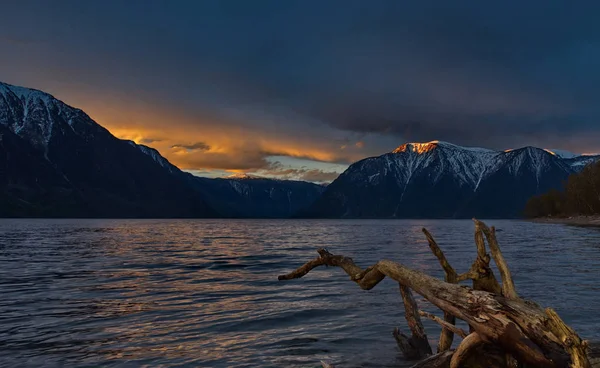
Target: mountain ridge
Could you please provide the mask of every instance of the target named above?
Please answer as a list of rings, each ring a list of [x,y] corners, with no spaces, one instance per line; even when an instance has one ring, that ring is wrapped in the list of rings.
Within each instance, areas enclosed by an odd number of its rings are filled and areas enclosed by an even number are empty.
[[[256,217],[270,218],[296,216],[305,217],[366,217],[389,218],[426,217],[448,218],[493,217],[518,217],[523,204],[528,198],[559,186],[569,175],[580,171],[587,165],[600,159],[598,155],[573,155],[565,152],[528,146],[504,151],[462,146],[443,141],[411,142],[401,145],[391,152],[357,161],[326,187],[313,183],[265,178],[251,176],[213,179],[198,177],[179,169],[153,148],[127,140],[119,140],[80,109],[72,107],[43,91],[15,86],[0,82],[0,175],[0,204],[4,205],[0,216],[149,217]]]
[[[497,151],[474,147],[462,147],[448,142],[433,141],[422,143],[405,143],[391,152],[375,157],[366,158],[353,164],[326,188],[324,193],[307,211],[300,213],[298,217],[369,218],[425,218],[519,217],[528,198],[559,186],[567,177],[581,169],[584,164],[598,160],[600,156],[587,156],[565,159],[544,149],[530,146],[504,151]]]
[[[182,171],[165,158],[155,149],[113,136],[108,130],[98,124],[82,110],[68,105],[45,92],[0,82],[0,175],[0,202],[3,206],[0,217],[104,217],[127,218],[232,217],[239,216],[234,209],[226,208],[224,213],[217,210],[207,202],[213,202],[207,193],[217,193],[206,187],[215,186],[215,182],[201,183],[190,174]],[[288,204],[284,209],[271,205],[277,216],[290,216],[286,211],[300,209],[299,203]],[[301,194],[309,191],[309,199],[322,188],[290,185]],[[260,211],[261,203],[245,200],[245,204],[250,207],[245,216],[252,216],[252,211]],[[285,191],[285,183],[272,184]],[[269,190],[263,181],[261,188]],[[302,203],[307,204],[305,197]]]

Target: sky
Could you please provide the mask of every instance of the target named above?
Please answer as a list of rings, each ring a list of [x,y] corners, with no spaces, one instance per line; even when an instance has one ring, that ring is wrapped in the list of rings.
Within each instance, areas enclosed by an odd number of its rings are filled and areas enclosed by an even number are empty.
[[[453,1],[273,0],[129,1],[4,0],[0,25],[0,81],[44,90],[67,103],[80,108],[117,136],[156,148],[175,165],[198,175],[215,177],[239,173],[315,181],[331,181],[352,162],[391,151],[403,143],[437,140],[501,150],[531,145],[581,153],[600,152],[600,1]]]

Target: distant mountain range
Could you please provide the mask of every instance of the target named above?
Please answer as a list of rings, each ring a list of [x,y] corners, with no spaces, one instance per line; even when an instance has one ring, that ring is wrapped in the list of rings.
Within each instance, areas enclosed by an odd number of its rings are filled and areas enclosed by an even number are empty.
[[[0,217],[154,217],[158,218],[187,217],[287,217],[313,202],[324,191],[322,186],[310,183],[274,180],[222,179],[210,179],[198,178],[177,168],[152,148],[116,138],[82,111],[67,105],[48,94],[37,90],[13,86],[0,82]]]
[[[579,171],[588,163],[598,160],[600,156],[578,156],[565,158],[549,150],[532,147],[528,147],[500,152],[481,148],[463,147],[445,142],[434,141],[426,143],[408,143],[387,154],[362,160],[353,164],[330,185],[319,199],[305,211],[299,213],[298,217],[339,218],[508,218],[520,217],[526,202],[531,197],[545,192],[553,188],[559,188],[569,175]]]
[[[55,217],[180,218],[191,217],[280,218],[293,217],[336,218],[422,218],[519,217],[528,198],[559,186],[569,175],[579,171],[587,164],[599,160],[600,156],[577,156],[566,152],[529,147],[503,152],[459,146],[444,142],[406,143],[390,153],[356,162],[327,187],[305,182],[249,177],[217,179],[200,178],[180,170],[154,149],[131,141],[118,139],[79,109],[74,108],[41,91],[0,83],[0,217]]]

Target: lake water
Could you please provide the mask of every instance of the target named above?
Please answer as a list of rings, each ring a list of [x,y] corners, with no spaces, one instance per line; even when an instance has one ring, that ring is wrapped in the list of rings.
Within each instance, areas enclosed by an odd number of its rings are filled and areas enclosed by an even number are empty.
[[[395,325],[406,331],[397,283],[386,279],[371,291],[362,291],[338,268],[318,268],[300,280],[278,281],[277,275],[289,272],[317,255],[316,248],[324,246],[334,253],[350,256],[363,268],[384,257],[436,276],[443,275],[436,260],[431,254],[420,228],[427,227],[433,234],[453,265],[463,273],[475,257],[472,221],[404,220],[387,221],[367,220],[326,221],[300,220],[0,220],[0,365],[6,367],[141,367],[318,367],[321,359],[343,367],[408,367],[397,348],[391,333]],[[495,220],[486,222],[499,228],[498,236],[504,255],[512,269],[518,292],[544,306],[551,306],[586,339],[600,340],[600,230],[547,224]],[[431,341],[436,340],[440,328],[426,320],[425,325]],[[439,314],[436,309],[419,299],[422,308]]]

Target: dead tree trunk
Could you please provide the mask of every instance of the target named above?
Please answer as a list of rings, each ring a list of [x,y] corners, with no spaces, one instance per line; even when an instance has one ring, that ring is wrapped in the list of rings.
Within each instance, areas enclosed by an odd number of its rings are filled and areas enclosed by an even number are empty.
[[[477,257],[470,270],[459,276],[449,264],[430,234],[424,230],[432,250],[439,260],[446,273],[446,282],[388,260],[382,260],[364,270],[355,264],[352,259],[341,255],[334,255],[323,249],[318,250],[319,256],[288,274],[279,276],[279,280],[288,280],[302,277],[316,267],[324,265],[342,268],[362,289],[370,290],[386,277],[392,278],[401,285],[407,320],[415,338],[425,336],[410,289],[419,294],[444,312],[444,320],[438,319],[443,328],[438,354],[419,363],[419,367],[446,367],[473,366],[473,359],[480,362],[474,365],[490,366],[489,360],[485,363],[477,357],[492,358],[496,362],[493,366],[508,366],[513,356],[521,366],[545,368],[591,368],[587,353],[587,344],[550,309],[543,310],[535,303],[523,300],[517,296],[510,272],[497,243],[494,227],[490,228],[474,219],[476,227],[475,236],[477,248]],[[454,332],[458,332],[451,317],[462,319],[468,323],[472,331],[454,352],[449,350]],[[485,249],[484,234],[487,239],[494,260],[501,274],[502,286],[497,282],[489,266],[490,258]],[[474,280],[473,288],[456,284],[467,279]],[[485,354],[480,349],[487,349]]]

